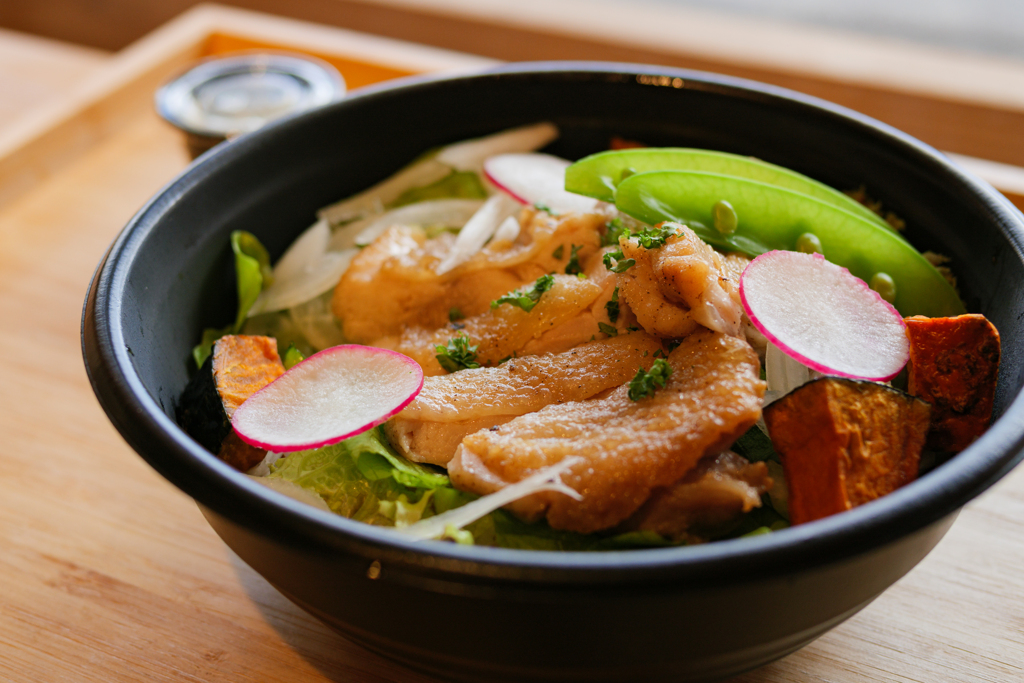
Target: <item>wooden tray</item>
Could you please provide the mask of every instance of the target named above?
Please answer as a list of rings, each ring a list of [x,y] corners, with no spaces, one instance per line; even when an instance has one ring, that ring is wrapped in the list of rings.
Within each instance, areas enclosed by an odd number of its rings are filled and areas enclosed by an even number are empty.
[[[224,8],[206,7],[189,13],[116,56],[58,106],[50,107],[6,132],[0,142],[0,382],[0,548],[0,681],[161,681],[430,681],[350,643],[288,602],[223,546],[190,499],[166,482],[125,445],[98,406],[82,368],[79,334],[82,301],[91,275],[107,247],[136,210],[189,163],[182,136],[153,113],[152,94],[163,81],[198,57],[240,47],[269,47],[305,50],[336,63],[352,86],[422,71],[479,68],[489,60]],[[869,607],[798,653],[736,679],[743,682],[1024,681],[1024,467],[968,506],[938,549]],[[444,615],[418,613],[414,607],[394,618],[421,620],[424,628]]]
[[[493,60],[246,11],[206,4],[188,12],[119,53],[55,105],[34,112],[0,133],[0,206],[33,187],[99,143],[123,131],[126,126],[152,115],[154,91],[164,82],[203,57],[243,50],[266,49],[312,54],[338,67],[350,90],[368,84],[424,72],[473,70],[497,63]]]

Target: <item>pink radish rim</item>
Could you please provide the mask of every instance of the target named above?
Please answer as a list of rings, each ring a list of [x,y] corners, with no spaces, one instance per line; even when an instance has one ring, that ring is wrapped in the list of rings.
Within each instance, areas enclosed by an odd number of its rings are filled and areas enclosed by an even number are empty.
[[[511,197],[516,201],[522,204],[527,205],[531,204],[527,200],[521,197],[496,179],[495,178],[488,169],[485,161],[483,168],[485,177],[493,184],[503,192]]]
[[[379,418],[353,431],[322,441],[288,445],[272,444],[248,437],[236,429],[234,431],[246,444],[275,452],[292,452],[325,447],[358,435],[382,424],[401,411],[419,395],[424,383],[424,375],[421,367],[414,359],[392,350],[362,345],[346,344],[327,348],[311,355],[256,392],[237,409],[231,422],[234,429],[234,419],[248,400],[263,392],[297,368],[311,360],[322,355],[346,351],[370,355],[382,354],[396,356],[404,363],[415,369],[419,374],[419,381],[411,395],[396,407]]]
[[[889,375],[880,377],[874,377],[858,375],[842,372],[817,362],[796,351],[786,344],[764,327],[763,323],[752,313],[747,299],[744,280],[747,270],[762,258],[778,252],[791,253],[801,252],[785,252],[785,250],[773,250],[760,255],[751,260],[741,273],[740,282],[740,295],[742,304],[747,315],[753,325],[773,344],[789,356],[813,370],[826,375],[838,376],[861,380],[874,381],[887,381],[899,375],[909,360],[909,355],[897,371]],[[858,285],[867,290],[879,301],[890,309],[905,331],[906,325],[901,314],[893,305],[886,301],[863,280],[852,275],[847,268],[828,262],[844,271],[854,279]],[[826,261],[822,254],[815,253],[810,256]]]

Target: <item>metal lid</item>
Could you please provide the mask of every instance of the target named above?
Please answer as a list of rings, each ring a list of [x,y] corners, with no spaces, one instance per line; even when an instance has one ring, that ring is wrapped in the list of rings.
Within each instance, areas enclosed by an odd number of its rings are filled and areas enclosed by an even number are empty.
[[[305,56],[259,52],[208,59],[163,86],[156,94],[156,107],[159,114],[173,125],[191,134],[216,138],[223,138],[255,130],[269,121],[288,114],[321,106],[342,97],[346,89],[344,80],[334,67],[320,60]]]

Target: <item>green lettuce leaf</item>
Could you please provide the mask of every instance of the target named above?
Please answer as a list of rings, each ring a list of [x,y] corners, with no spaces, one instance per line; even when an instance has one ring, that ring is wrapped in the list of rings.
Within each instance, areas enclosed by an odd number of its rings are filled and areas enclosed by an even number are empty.
[[[239,306],[233,329],[236,333],[240,330],[258,296],[263,289],[271,284],[272,279],[269,253],[254,235],[245,231],[232,231],[230,240],[235,259],[236,281]]]
[[[427,466],[409,462],[392,450],[379,427],[328,447],[292,453],[276,462],[271,468],[270,477],[291,481],[319,495],[335,513],[360,521],[393,527],[398,519],[404,524],[436,513],[425,495],[435,488],[450,485],[448,477]]]
[[[193,347],[192,354],[198,368],[202,367],[206,360],[212,352],[212,347],[216,340],[225,335],[231,332],[231,326],[223,328],[204,328],[200,343]]]
[[[239,304],[234,324],[224,328],[208,328],[204,329],[200,343],[193,348],[192,356],[200,368],[212,351],[212,347],[216,340],[225,335],[239,333],[246,321],[248,313],[262,290],[272,282],[272,272],[269,253],[254,235],[245,231],[233,231],[230,238],[235,264],[237,293]]]
[[[487,199],[487,193],[476,173],[471,171],[453,171],[439,180],[428,185],[408,189],[403,192],[394,200],[387,204],[386,208],[391,209],[427,200],[457,198],[462,199]]]

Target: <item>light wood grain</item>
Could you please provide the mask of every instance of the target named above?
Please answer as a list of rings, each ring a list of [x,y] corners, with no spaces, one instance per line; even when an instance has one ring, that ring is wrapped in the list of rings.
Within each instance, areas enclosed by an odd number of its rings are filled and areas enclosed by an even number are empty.
[[[78,81],[92,73],[108,60],[109,54],[99,50],[71,45],[24,34],[0,29],[0,92],[9,94],[0,98],[0,129],[8,126],[37,107],[44,106],[60,98]]]
[[[91,141],[69,161],[59,164],[0,209],[0,469],[0,680],[17,682],[242,681],[424,682],[431,680],[350,644],[292,605],[224,547],[190,499],[162,479],[122,442],[94,399],[82,365],[79,337],[81,309],[88,281],[108,245],[133,213],[188,162],[180,136],[146,108]],[[1024,470],[1020,468],[966,508],[944,541],[912,572],[862,612],[796,654],[735,679],[737,683],[961,682],[1024,681]]]
[[[50,176],[52,173],[153,108],[153,94],[160,85],[198,59],[219,50],[216,37],[235,36],[247,46],[302,49],[334,62],[344,73],[351,67],[354,86],[385,78],[431,71],[459,72],[494,64],[492,60],[416,45],[234,9],[211,5],[197,7],[113,56],[106,64],[70,88],[64,97],[37,108],[0,129],[0,207]]]

